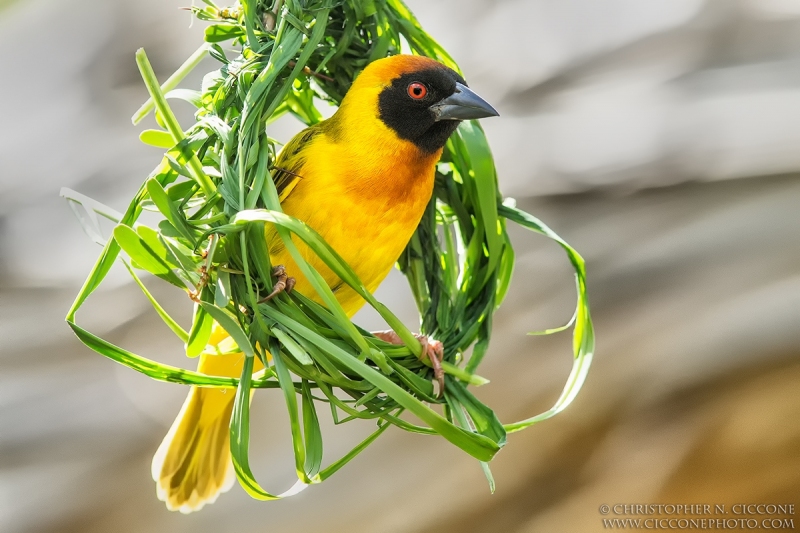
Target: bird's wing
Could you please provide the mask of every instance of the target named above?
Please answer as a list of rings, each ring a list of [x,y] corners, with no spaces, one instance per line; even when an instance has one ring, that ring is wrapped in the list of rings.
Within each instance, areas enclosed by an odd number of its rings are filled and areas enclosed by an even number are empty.
[[[302,168],[306,161],[306,154],[304,150],[314,138],[323,132],[322,122],[304,130],[293,137],[284,147],[279,154],[272,171],[272,175],[281,203],[285,200],[302,178]]]

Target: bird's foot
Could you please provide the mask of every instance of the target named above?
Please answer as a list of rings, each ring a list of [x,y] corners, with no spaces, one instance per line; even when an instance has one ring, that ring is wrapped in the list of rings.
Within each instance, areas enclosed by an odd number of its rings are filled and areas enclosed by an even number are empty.
[[[287,276],[285,267],[282,265],[278,265],[273,268],[272,273],[277,279],[272,291],[270,294],[258,301],[259,304],[270,300],[282,292],[290,293],[294,287],[296,282],[295,278]]]
[[[434,371],[434,377],[439,386],[435,396],[440,397],[444,390],[444,372],[441,364],[444,356],[444,348],[442,343],[425,335],[415,334],[415,338],[422,344],[423,350],[420,359],[428,359]],[[395,331],[389,330],[387,331],[372,332],[374,336],[392,344],[398,345],[402,345],[403,342]]]

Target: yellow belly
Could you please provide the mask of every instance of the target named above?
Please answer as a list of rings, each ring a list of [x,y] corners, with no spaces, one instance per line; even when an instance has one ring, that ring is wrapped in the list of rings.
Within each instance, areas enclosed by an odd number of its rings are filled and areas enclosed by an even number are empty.
[[[348,174],[346,169],[355,168],[343,153],[335,153],[336,165],[325,165],[328,160],[323,150],[317,152],[300,173],[303,177],[282,204],[284,212],[307,223],[323,237],[353,269],[370,292],[374,291],[388,274],[414,233],[432,193],[435,160],[422,160],[416,165],[374,167],[370,176]],[[345,284],[297,237],[292,237],[302,255],[324,278],[350,317],[366,303],[355,291]],[[295,290],[321,303],[317,293],[300,271],[271,226],[266,231],[273,265],[283,264],[297,282]]]

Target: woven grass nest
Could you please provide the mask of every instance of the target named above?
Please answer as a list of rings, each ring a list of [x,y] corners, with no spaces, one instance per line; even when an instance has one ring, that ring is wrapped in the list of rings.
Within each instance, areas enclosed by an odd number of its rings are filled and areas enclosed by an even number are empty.
[[[151,97],[133,117],[135,124],[154,110],[159,128],[141,132],[141,141],[167,150],[123,214],[71,190],[63,190],[86,230],[103,249],[66,318],[79,339],[94,351],[157,380],[196,386],[237,389],[230,430],[233,464],[241,485],[256,499],[275,499],[324,480],[356,456],[390,426],[417,433],[440,435],[481,462],[492,489],[494,485],[488,463],[506,442],[506,433],[524,429],[563,410],[577,395],[588,371],[594,350],[594,334],[588,306],[584,262],[580,255],[537,218],[520,210],[498,191],[495,167],[486,138],[477,122],[463,122],[448,142],[436,173],[434,196],[397,266],[408,280],[420,314],[420,332],[444,342],[445,389],[440,397],[434,394],[431,368],[419,361],[420,343],[395,315],[368,292],[352,270],[312,228],[282,212],[270,172],[276,156],[276,141],[268,136],[271,121],[289,112],[308,126],[322,121],[321,106],[338,105],[355,76],[371,61],[400,52],[429,56],[458,71],[456,63],[422,28],[402,1],[246,0],[224,9],[207,0],[191,9],[198,19],[209,21],[203,45],[160,86],[142,49],[135,57]],[[566,252],[577,276],[577,307],[571,324],[546,333],[572,328],[574,364],[561,395],[550,411],[506,425],[468,389],[488,382],[476,374],[489,345],[493,313],[503,301],[512,277],[515,254],[505,228],[510,221],[556,241]],[[119,347],[77,325],[76,314],[116,261],[121,261],[167,327],[185,343],[187,356],[196,356],[206,347],[213,322],[220,323],[246,357],[241,379],[219,377],[162,364]],[[292,247],[290,234],[302,240],[344,281],[360,293],[406,344],[398,346],[382,342],[349,320],[320,276],[298,255],[296,261],[326,305],[319,305],[296,291],[259,304],[259,296],[269,293],[274,283],[263,231],[264,223],[275,224],[287,247]],[[281,389],[290,420],[298,483],[283,494],[270,493],[258,484],[249,466],[250,390]],[[328,409],[337,425],[356,419],[374,419],[376,430],[344,456],[323,465],[323,439],[317,409]],[[138,277],[143,270],[187,293],[194,301],[193,320],[188,332],[167,313]],[[219,68],[205,75],[200,91],[175,88],[207,54],[219,61]],[[179,125],[167,102],[176,97],[196,106],[195,121],[187,130]],[[162,220],[155,228],[137,222],[144,209],[160,214]],[[115,222],[113,233],[104,238],[97,215]],[[251,374],[256,356],[266,365],[262,372]],[[425,425],[418,425],[401,416],[407,410]]]

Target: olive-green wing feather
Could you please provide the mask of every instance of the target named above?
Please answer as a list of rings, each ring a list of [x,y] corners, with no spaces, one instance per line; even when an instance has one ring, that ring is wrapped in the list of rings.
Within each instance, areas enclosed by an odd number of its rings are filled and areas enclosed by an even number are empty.
[[[302,168],[306,161],[305,149],[313,139],[324,131],[323,121],[302,131],[293,137],[284,147],[279,154],[272,170],[272,175],[281,203],[287,197],[302,178]]]

